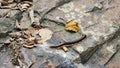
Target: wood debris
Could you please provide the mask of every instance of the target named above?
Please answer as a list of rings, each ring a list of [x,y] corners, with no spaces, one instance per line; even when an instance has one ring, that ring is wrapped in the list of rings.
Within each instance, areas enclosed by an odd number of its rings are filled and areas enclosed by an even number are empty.
[[[68,48],[64,46],[62,46],[62,48],[66,53],[68,50]]]

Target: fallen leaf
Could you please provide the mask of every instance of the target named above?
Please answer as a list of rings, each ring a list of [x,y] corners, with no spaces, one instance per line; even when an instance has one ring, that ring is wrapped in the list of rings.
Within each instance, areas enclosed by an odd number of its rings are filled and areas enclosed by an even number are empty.
[[[18,38],[22,35],[21,34],[20,32],[13,32],[8,34],[11,36],[9,37]]]
[[[23,44],[24,47],[27,48],[31,48],[35,47],[35,45],[31,45],[25,44],[27,45]]]
[[[15,40],[17,41],[15,42],[20,43],[24,43],[24,39],[23,38],[19,38]]]
[[[33,37],[30,38],[25,41],[26,46],[25,44],[24,47],[31,48],[35,46],[36,42],[35,43],[35,38]]]
[[[46,28],[41,29],[39,31],[39,35],[41,36],[41,40],[38,41],[38,43],[42,43],[48,40],[52,37],[53,32],[50,30]]]
[[[24,11],[28,9],[31,5],[31,4],[27,2],[28,3],[22,2],[18,4],[18,8],[22,11]]]
[[[27,40],[25,44],[29,46],[34,45],[35,44],[34,40]]]
[[[36,28],[30,27],[24,32],[28,35],[30,35],[34,36],[38,34],[38,30],[34,29]]]
[[[80,28],[77,21],[76,20],[72,20],[70,21],[66,24],[65,25],[65,29],[69,31],[78,32]]]

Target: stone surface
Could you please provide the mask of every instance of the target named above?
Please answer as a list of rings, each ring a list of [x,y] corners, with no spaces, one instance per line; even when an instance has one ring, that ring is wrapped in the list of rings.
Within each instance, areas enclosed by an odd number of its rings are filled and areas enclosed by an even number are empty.
[[[7,11],[3,12],[4,10],[0,9],[0,13],[2,17],[0,18],[0,43],[3,43],[5,41],[5,39],[10,31],[11,32],[14,28],[15,27],[15,14],[18,13],[16,11],[10,11],[10,12],[8,12],[9,10],[6,9]],[[9,13],[12,13],[9,15]],[[7,15],[4,14],[7,14]],[[4,18],[1,18],[4,17]],[[7,15],[8,15],[8,16]],[[7,18],[6,18],[7,17]]]
[[[92,0],[85,1],[75,0],[76,1],[72,1],[61,6],[56,9],[45,16],[46,19],[58,22],[62,22],[64,23],[70,20],[74,19],[78,21],[81,28],[81,31],[85,34],[87,35],[87,39],[86,39],[83,41],[75,45],[73,48],[80,53],[84,52],[85,51],[90,47],[94,47],[103,43],[109,39],[114,36],[114,35],[119,29],[118,20],[119,16],[115,14],[118,14],[118,12],[116,13],[113,12],[113,10],[116,11],[114,10],[119,11],[115,9],[108,9],[109,6],[110,8],[110,3],[109,5],[107,1],[96,1],[98,0],[94,1],[90,1]],[[111,14],[112,14],[116,17],[113,17]],[[112,16],[107,16],[110,15],[111,15]],[[62,17],[62,21],[61,19]],[[110,14],[109,13],[110,11]]]
[[[34,0],[33,4],[34,6],[34,16],[39,18],[41,25],[45,26],[51,30],[52,30],[54,34],[53,35],[51,39],[42,44],[38,44],[36,48],[29,49],[25,48],[21,48],[21,53],[23,56],[24,62],[20,65],[23,65],[23,68],[27,68],[27,67],[31,66],[31,68],[81,68],[106,68],[104,67],[111,68],[119,68],[119,62],[120,64],[119,57],[120,52],[117,49],[117,47],[119,42],[120,18],[120,10],[119,0]],[[4,20],[3,16],[9,11],[5,9],[1,10],[0,11],[0,19],[1,17],[0,25],[0,41],[1,39],[3,44],[5,37],[7,36],[6,32],[7,33],[13,30],[15,21],[16,19],[20,20],[22,16],[22,12],[16,11],[18,10],[10,11],[10,12]],[[19,68],[19,66],[13,66],[11,63],[11,57],[7,55],[11,54],[9,49],[4,49],[0,45],[0,67],[8,68]],[[86,34],[87,38],[80,42],[75,44],[69,45],[67,46],[71,46],[73,47],[68,47],[68,52],[65,52],[61,49],[52,49],[48,47],[52,45],[54,45],[55,46],[65,42],[66,41],[72,41],[77,39],[81,37],[81,33]],[[64,27],[65,23],[73,19],[74,19],[78,21],[81,29],[78,33],[73,33],[66,31],[65,31]],[[25,24],[29,25],[30,21],[29,19],[25,19],[24,24]],[[30,16],[26,13],[24,17],[26,18],[26,17]],[[118,37],[113,37],[116,35]],[[83,63],[85,64],[83,66],[82,62]],[[1,11],[5,10],[4,11],[4,12]]]
[[[61,67],[70,68],[78,68],[76,67],[74,62],[72,62],[66,58],[61,57],[61,55],[59,55],[51,53],[45,53],[47,52],[41,49],[42,48],[36,47],[38,48],[29,49],[23,48],[20,50],[23,57],[22,59],[25,61],[21,63],[21,67],[23,64],[23,68],[27,68],[28,67],[33,63],[35,63],[30,67],[33,68],[47,68],[45,67],[50,68],[48,67],[57,68],[63,68]],[[14,68],[18,67],[11,64],[11,59],[9,54],[11,54],[11,50],[9,49],[7,49],[3,48],[6,49],[1,51],[2,53],[0,55],[1,60],[0,61],[0,66],[3,68],[9,68],[7,67],[12,68],[14,67]],[[6,61],[5,59],[6,57]]]
[[[113,59],[105,66],[108,68],[119,68],[120,67],[119,63],[120,65],[120,56],[119,58],[120,54],[120,49],[118,52],[114,57],[115,58],[111,58]]]
[[[120,33],[118,33],[120,32],[116,33],[114,37],[106,42],[102,45],[101,46],[99,49],[98,51],[97,49],[97,51],[90,59],[86,64],[86,66],[89,66],[87,67],[92,66],[90,67],[98,66],[96,67],[106,66],[107,68],[111,68],[109,63],[113,63],[113,61],[119,64],[119,58],[115,56],[118,56],[119,55],[119,51],[120,47],[119,49],[120,43],[120,37],[119,39]],[[110,65],[114,67],[113,68],[115,67],[116,68],[118,67],[119,68],[119,65],[114,64]],[[118,59],[117,62],[114,60]],[[110,60],[115,59],[112,61]]]
[[[34,10],[38,12],[36,13],[39,13],[42,18],[47,14],[55,9],[60,6],[73,0],[34,0],[33,5],[34,3]],[[43,9],[43,7],[44,7],[44,8]]]

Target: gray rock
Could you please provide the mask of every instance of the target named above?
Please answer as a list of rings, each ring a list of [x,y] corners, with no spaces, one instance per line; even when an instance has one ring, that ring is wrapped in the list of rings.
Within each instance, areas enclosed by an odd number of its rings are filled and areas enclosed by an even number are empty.
[[[48,41],[42,44],[38,44],[36,48],[30,49],[25,48],[21,48],[21,54],[23,55],[24,59],[23,67],[26,68],[31,65],[31,68],[43,68],[47,67],[68,68],[82,68],[80,67],[87,68],[104,68],[105,63],[109,64],[105,67],[109,67],[118,59],[119,56],[118,51],[117,55],[117,59],[110,60],[112,61],[108,63],[109,59],[116,53],[117,44],[115,43],[118,43],[118,39],[112,40],[114,41],[108,41],[118,32],[120,23],[119,10],[117,9],[120,9],[119,4],[119,0],[115,0],[114,2],[109,0],[104,1],[102,0],[54,0],[34,0],[34,4],[35,16],[39,17],[39,19],[43,19],[43,20],[39,22],[44,26],[45,26],[49,27],[52,31],[56,33],[55,39],[54,39],[56,42],[48,40]],[[4,37],[6,37],[8,32],[12,31],[14,27],[15,19],[17,19],[20,21],[22,16],[22,12],[15,14],[19,11],[15,11],[15,13],[11,11],[12,14],[8,15],[8,18],[6,18],[2,21],[0,23],[0,33],[0,40],[3,40]],[[65,42],[63,41],[70,41],[76,39],[78,39],[80,36],[79,32],[81,32],[87,35],[87,39],[85,39],[79,43],[73,44],[75,46],[70,47],[67,53],[62,50],[60,49],[50,49],[49,46],[51,45],[55,45],[60,44],[59,41],[63,43]],[[73,19],[74,19],[78,21],[81,29],[78,33],[72,33],[65,31],[64,26],[64,24],[68,21],[72,20]],[[8,68],[8,67],[12,68],[17,67],[12,65],[12,63],[8,60],[12,60],[11,59],[9,55],[9,51],[5,50],[8,52],[0,53],[0,58],[1,58],[0,62],[0,66],[3,67]],[[28,19],[28,15],[26,12],[25,16],[27,19],[25,19],[25,23],[30,23],[29,19]],[[0,17],[3,17],[5,13],[3,11],[2,13],[0,13]],[[81,62],[85,62],[85,65],[82,65]],[[99,51],[98,49],[101,47],[102,47]],[[120,62],[118,60],[116,64]],[[117,65],[114,67],[118,67]],[[7,10],[4,11],[7,12]],[[1,49],[0,52],[2,52]],[[95,11],[92,10],[94,9]]]
[[[31,65],[31,68],[43,68],[48,67],[59,68],[63,67],[68,68],[72,67],[70,68],[77,68],[74,62],[73,62],[68,59],[56,54],[50,53],[46,53],[48,52],[41,50],[43,49],[37,48],[30,49],[22,48],[20,50],[23,57],[24,58],[20,58],[24,61],[20,63],[22,67],[23,64],[23,67],[27,68],[28,67]],[[7,54],[11,54],[11,50],[7,49],[6,52],[1,53],[0,58],[1,58],[0,62],[0,66],[6,68],[11,67],[9,68],[18,67],[20,66],[13,65],[11,62],[12,59],[10,55]],[[34,63],[33,64],[33,65],[30,64]]]
[[[87,67],[91,66],[95,66],[99,67],[104,66],[105,67],[106,66],[108,68],[111,66],[115,67],[119,67],[120,66],[115,64],[119,64],[119,58],[118,60],[119,56],[118,58],[119,52],[120,46],[119,48],[120,36],[119,38],[120,34],[119,32],[115,34],[114,38],[111,39],[107,41],[107,42],[100,46],[99,50],[92,56],[86,64],[86,66],[89,66]],[[112,63],[115,62],[116,61],[116,63]],[[111,64],[113,65],[110,65]]]
[[[77,1],[72,1],[61,6],[57,8],[53,11],[47,14],[45,18],[52,20],[53,21],[66,23],[64,22],[67,21],[74,19],[78,21],[81,28],[81,31],[88,36],[85,40],[77,44],[76,43],[74,47],[73,47],[75,50],[81,54],[82,53],[89,49],[89,48],[94,47],[103,43],[115,35],[115,33],[119,30],[118,19],[119,18],[118,15],[115,15],[119,12],[115,13],[113,12],[115,11],[119,11],[115,9],[109,10],[105,10],[105,7],[106,3],[105,4],[101,4],[101,2],[105,2],[107,1],[92,1],[92,2],[91,4],[90,0],[86,1],[81,0],[83,1],[75,0]],[[103,7],[104,11],[102,10],[97,11],[99,12],[94,12],[94,11],[91,13],[87,12],[89,13],[84,12],[84,7],[88,5],[89,4],[91,6],[93,6],[92,5],[97,7],[101,9],[102,9]],[[65,21],[61,20],[62,17]],[[109,12],[113,14],[114,15],[109,14]],[[90,9],[94,8],[95,7],[90,7],[92,8]],[[117,18],[115,17],[112,16],[117,16]]]
[[[9,9],[2,9],[0,11],[1,14],[0,14],[2,17],[0,18],[0,42],[2,44],[6,40],[6,38],[8,35],[9,32],[11,32],[14,28],[15,27],[15,22],[17,21],[15,20],[16,18],[15,16],[16,16],[16,14],[20,11],[17,11],[17,10],[12,10],[11,11]],[[5,10],[5,11],[4,10]],[[3,12],[4,11],[4,12]],[[6,15],[7,14],[7,15]]]
[[[40,14],[41,14],[42,19],[44,16],[58,7],[65,4],[66,3],[70,2],[71,1],[73,0],[53,0],[55,1],[51,0],[52,1],[48,0],[34,0],[33,5],[34,3],[34,10],[38,12]],[[44,7],[44,8],[43,9],[43,7]]]
[[[14,27],[15,21],[15,20],[9,18],[5,18],[4,21],[2,17],[1,19],[0,24],[0,42],[3,43],[4,42],[6,37],[7,37],[8,33],[12,31]],[[3,20],[3,21],[2,22],[2,20]]]

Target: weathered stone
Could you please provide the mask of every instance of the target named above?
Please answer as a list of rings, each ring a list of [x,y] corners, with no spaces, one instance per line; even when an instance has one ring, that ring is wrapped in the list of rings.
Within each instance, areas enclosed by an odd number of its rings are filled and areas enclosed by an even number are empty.
[[[49,1],[51,0],[34,0],[33,5],[35,10],[36,10],[41,13],[41,12],[45,12],[50,10],[52,8],[56,6],[56,4],[60,1],[56,0],[52,1],[54,0]],[[43,7],[44,7],[44,8],[43,9]]]
[[[117,53],[106,66],[108,68],[119,68],[120,67],[119,63],[120,65],[120,49]]]
[[[9,19],[11,18],[5,18],[4,21],[2,17],[0,23],[0,42],[3,43],[4,42],[6,37],[7,37],[8,33],[9,32],[13,30],[14,26],[15,20]],[[3,21],[2,22],[2,20],[3,20]]]
[[[115,59],[119,57],[115,57],[115,55],[119,55],[119,52],[118,51],[120,49],[120,47],[119,47],[119,41],[120,41],[119,35],[120,35],[119,32],[117,34],[116,33],[114,38],[111,39],[107,41],[106,43],[100,46],[99,50],[92,56],[88,62],[86,63],[87,66],[97,66],[97,67],[101,67],[101,66],[108,66],[107,68],[109,68],[110,65],[109,64],[112,61],[112,59]],[[119,65],[116,65],[116,64],[112,64],[113,66],[119,67]],[[119,63],[119,58],[117,63]],[[87,55],[87,54],[86,54]],[[113,60],[114,61],[114,60]]]
[[[38,12],[41,16],[42,18],[47,14],[55,9],[60,6],[73,0],[53,0],[55,1],[51,0],[52,1],[48,0],[34,0],[33,5],[34,3],[34,10]],[[44,7],[44,8],[43,9],[43,7]]]
[[[32,23],[30,19],[30,14],[27,12],[21,12],[17,14],[18,16],[16,18],[19,24],[19,28],[23,29],[27,29],[29,26],[30,28],[30,26]]]
[[[29,49],[23,48],[21,49],[21,53],[23,57],[22,60],[23,58],[23,62],[21,62],[21,67],[23,65],[24,68],[25,68],[29,67],[33,62],[33,66],[32,64],[31,68],[43,68],[47,67],[50,68],[48,67],[59,68],[63,67],[67,68],[71,67],[72,68],[77,68],[74,63],[75,62],[72,62],[66,58],[63,58],[62,56],[51,53],[47,53],[40,48]],[[9,68],[17,67],[11,64],[11,59],[13,59],[9,57],[11,56],[7,54],[10,54],[11,51],[7,49],[7,52],[2,53],[2,55],[0,57],[1,58],[0,62],[0,66],[6,68],[11,67]]]
[[[119,12],[119,0],[114,0],[116,1],[110,0],[34,0],[34,2],[35,16],[36,16],[40,19],[42,18],[43,20],[39,22],[44,26],[46,26],[49,28],[55,33],[55,37],[53,36],[54,37],[52,43],[49,39],[50,42],[47,41],[47,43],[39,44],[36,48],[30,49],[22,48],[21,51],[24,57],[24,59],[25,63],[23,63],[23,67],[26,68],[29,66],[31,66],[31,68],[41,68],[50,67],[63,68],[61,67],[70,68],[76,68],[76,66],[79,68],[104,68],[104,65],[109,68],[110,68],[111,64],[114,64],[111,66],[115,67],[119,67],[119,59],[115,64],[114,62],[118,59],[119,55],[117,51],[117,55],[113,59],[109,59],[116,53],[116,45],[117,47],[116,41],[119,40],[107,41],[111,38],[112,38],[119,29],[119,23],[120,25],[119,19],[120,21]],[[69,49],[68,52],[64,52],[63,50],[59,49],[50,49],[49,46],[53,45],[57,45],[63,43],[65,42],[63,41],[71,41],[79,38],[81,34],[77,33],[72,33],[65,31],[64,26],[64,24],[68,21],[72,20],[73,19],[74,19],[78,21],[81,28],[81,31],[79,32],[82,32],[87,35],[87,39],[85,39],[78,43],[72,45],[75,45],[71,48],[67,48]],[[8,55],[9,50],[5,53],[0,55],[1,60],[0,61],[0,66],[2,67],[9,68],[7,67],[13,68],[16,66],[13,66],[9,60],[11,59]],[[11,15],[8,14],[8,17],[16,16],[18,20],[20,20],[22,16],[22,14],[21,12],[15,15],[14,13]],[[2,30],[0,32],[2,31],[3,34],[1,35],[5,35],[4,33],[11,31],[14,27],[9,30],[8,30],[2,26]],[[5,13],[0,13],[0,17],[4,16]],[[26,19],[24,24],[26,23],[28,24],[29,19]],[[84,65],[82,65],[81,62],[88,62]],[[103,45],[99,45],[101,44],[105,43],[103,42],[107,42]],[[29,14],[26,14],[25,17],[28,18],[27,15]],[[74,65],[74,62],[79,64]],[[103,47],[99,50],[97,50],[101,47]],[[12,18],[8,18],[6,19],[10,19]],[[13,20],[16,19],[15,17]],[[5,60],[3,59],[8,58]],[[7,10],[4,11],[7,12]],[[111,60],[110,61],[110,62],[107,61]],[[105,64],[107,63],[108,65]],[[89,59],[90,57],[90,61]],[[33,62],[33,66],[32,64]]]
[[[1,18],[0,18],[0,43],[3,43],[6,40],[6,38],[9,32],[11,32],[14,28],[15,27],[15,19],[17,18],[15,17],[16,15],[19,11],[16,10],[10,10],[10,9],[0,9],[0,15],[1,15]],[[4,10],[5,10],[5,11]],[[3,11],[4,11],[4,12]]]
[[[100,3],[102,2],[107,2],[105,1],[91,1],[93,2],[87,1],[87,2],[89,3],[85,3],[86,1],[82,1],[76,0],[77,1],[73,1],[63,5],[51,12],[47,15],[46,16],[45,18],[60,22],[62,22],[64,21],[60,19],[62,18],[66,21],[68,21],[74,19],[78,21],[81,28],[81,30],[83,33],[88,35],[87,39],[81,42],[75,46],[73,48],[80,53],[84,52],[85,51],[90,47],[94,47],[105,42],[105,41],[114,36],[115,32],[117,32],[119,28],[119,25],[115,24],[117,23],[115,22],[110,18],[108,17],[112,16],[111,17],[113,16],[110,14],[108,15],[111,15],[109,16],[105,14],[109,11],[105,10],[107,11],[104,10],[105,8],[106,3],[104,4]],[[101,10],[97,10],[97,12],[95,11],[91,11],[94,13],[86,13],[85,10],[89,9],[89,11],[93,9],[94,9],[94,7],[99,7],[97,8]],[[92,6],[91,9],[88,8],[84,9],[86,5],[91,5],[91,6],[93,5],[93,8]],[[112,18],[116,19],[116,17],[114,17]],[[57,13],[59,14],[53,14],[55,13]],[[63,14],[60,14],[58,13],[62,13]],[[91,2],[92,4],[90,4]]]

